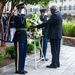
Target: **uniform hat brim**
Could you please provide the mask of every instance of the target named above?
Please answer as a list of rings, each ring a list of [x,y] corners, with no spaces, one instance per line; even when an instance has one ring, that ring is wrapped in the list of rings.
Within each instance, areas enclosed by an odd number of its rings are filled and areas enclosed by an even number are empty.
[[[21,7],[19,8],[24,8],[24,3],[22,2],[16,5],[17,8]]]
[[[40,9],[40,12],[44,12],[48,9]]]

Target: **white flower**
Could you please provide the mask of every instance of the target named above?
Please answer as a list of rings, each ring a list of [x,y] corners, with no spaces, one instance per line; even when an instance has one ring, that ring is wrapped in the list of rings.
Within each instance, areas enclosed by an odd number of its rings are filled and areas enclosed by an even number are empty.
[[[31,20],[27,22],[31,22],[31,25],[38,25],[42,23],[42,22],[37,14],[32,14],[28,20]],[[31,30],[28,30],[32,32],[32,36],[38,38],[41,36],[42,36],[42,31],[43,30],[39,29],[35,28],[37,29],[29,29]]]

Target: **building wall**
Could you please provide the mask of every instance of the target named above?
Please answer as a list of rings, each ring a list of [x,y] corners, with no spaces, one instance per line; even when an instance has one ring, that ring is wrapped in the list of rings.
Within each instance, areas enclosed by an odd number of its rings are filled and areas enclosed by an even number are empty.
[[[57,6],[59,11],[61,11],[62,14],[66,13],[67,14],[75,15],[75,0],[64,0],[62,4],[61,0],[57,0],[57,2],[53,1],[50,2],[50,6],[49,7],[53,6],[51,5],[56,5]]]
[[[27,4],[29,5],[26,5],[27,12],[27,16],[29,14],[35,13],[34,12],[38,14],[40,13],[39,9],[40,11],[40,6],[38,5],[33,5]]]

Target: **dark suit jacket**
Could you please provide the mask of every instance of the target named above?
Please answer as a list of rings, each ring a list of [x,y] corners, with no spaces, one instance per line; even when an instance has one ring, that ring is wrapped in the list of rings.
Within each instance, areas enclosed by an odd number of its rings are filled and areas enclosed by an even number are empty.
[[[61,39],[62,37],[62,16],[59,11],[57,11],[53,13],[50,18],[46,23],[43,23],[39,25],[37,25],[37,28],[41,28],[47,26],[48,24],[48,28],[47,37],[50,39]]]
[[[17,30],[15,33],[13,41],[15,42],[19,41],[17,42],[27,42],[27,34],[25,30]],[[25,20],[24,15],[20,14],[22,15],[15,16],[14,20],[15,24],[15,26],[13,27],[18,28],[26,28],[26,18]]]

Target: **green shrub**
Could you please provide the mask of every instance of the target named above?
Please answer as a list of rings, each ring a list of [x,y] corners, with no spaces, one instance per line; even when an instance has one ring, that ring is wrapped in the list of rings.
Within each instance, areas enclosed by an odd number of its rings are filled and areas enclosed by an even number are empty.
[[[4,54],[3,56],[0,52],[0,61],[1,63],[4,59]]]
[[[10,55],[12,59],[13,57],[14,59],[15,55],[16,55],[14,46],[9,46],[11,47],[6,47],[5,51],[6,49],[6,55]]]
[[[39,45],[39,39],[36,39],[35,41],[37,48]],[[34,44],[34,40],[32,43]]]
[[[28,43],[27,48],[27,53],[31,53],[34,49],[34,44],[32,43]]]
[[[65,22],[65,24],[64,22],[62,26],[63,36],[68,36],[75,37],[75,24],[72,22]]]
[[[34,41],[28,43],[28,48],[27,53],[29,53],[33,52],[34,48]],[[39,42],[40,38],[39,38],[35,40],[36,46],[36,50],[40,49],[39,48]]]

